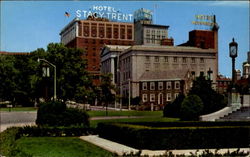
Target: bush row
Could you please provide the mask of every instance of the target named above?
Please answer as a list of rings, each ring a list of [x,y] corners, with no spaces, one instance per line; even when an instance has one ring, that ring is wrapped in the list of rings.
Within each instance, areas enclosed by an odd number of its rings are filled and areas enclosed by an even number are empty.
[[[97,128],[100,137],[106,138],[138,149],[148,149],[155,150],[160,149],[164,150],[173,149],[206,149],[213,148],[217,149],[222,148],[240,148],[249,147],[249,138],[250,126],[228,126],[220,127],[216,126],[212,127],[168,127],[162,128],[135,125],[129,124],[115,123],[111,124],[105,123],[99,123]]]
[[[39,126],[26,126],[21,128],[20,127],[19,132],[20,136],[37,137],[44,137],[42,136],[53,137],[70,136],[82,136],[87,135],[94,132],[94,130],[90,128],[84,126],[80,126],[62,127],[57,127]]]
[[[174,122],[140,122],[126,123],[128,124],[139,125],[153,127],[204,127],[221,126],[250,126],[250,121],[218,121],[214,122],[196,121],[176,121]]]

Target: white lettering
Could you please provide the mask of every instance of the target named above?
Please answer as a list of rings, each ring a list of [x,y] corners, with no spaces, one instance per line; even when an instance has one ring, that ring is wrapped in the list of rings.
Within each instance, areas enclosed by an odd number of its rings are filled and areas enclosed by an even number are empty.
[[[93,10],[98,10],[98,6],[93,6]]]
[[[105,12],[107,8],[107,6],[103,6],[104,10]]]
[[[118,18],[119,21],[123,19],[121,19],[122,14],[120,13],[117,14]]]
[[[128,14],[123,14],[123,20],[128,20]]]
[[[112,10],[111,9],[113,8],[109,7],[108,6],[108,11],[111,12]]]
[[[114,13],[112,13],[112,19],[116,19],[116,14]]]
[[[78,15],[76,15],[79,19],[81,16],[81,10],[77,10],[76,13]]]
[[[90,10],[87,15],[87,17],[92,16],[92,12]]]
[[[104,13],[99,12],[100,18],[103,18],[104,17]]]
[[[98,9],[100,10],[98,11],[103,11],[103,7],[101,6],[100,5]]]
[[[131,22],[132,20],[132,18],[133,14],[129,14],[130,20]]]
[[[110,13],[107,13],[107,17],[109,20],[110,16]]]
[[[127,20],[132,21],[133,14],[123,14],[121,13],[113,7],[107,6],[103,6],[93,5],[92,8],[93,9],[88,11],[84,10],[76,10],[76,17],[80,18],[82,16],[86,17],[84,18],[91,16],[94,18],[98,18],[98,17],[102,18],[106,18],[112,20],[116,20],[120,21],[125,20],[123,21]],[[198,15],[194,16],[198,19],[203,18],[209,19],[213,17],[212,16],[202,17],[202,15]]]
[[[84,16],[85,17],[87,17],[87,14],[86,16],[87,12],[88,11],[83,10]]]

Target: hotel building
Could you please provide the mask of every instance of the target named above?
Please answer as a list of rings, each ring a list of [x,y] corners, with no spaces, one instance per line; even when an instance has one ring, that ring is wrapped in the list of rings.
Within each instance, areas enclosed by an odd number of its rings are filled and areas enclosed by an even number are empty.
[[[76,18],[63,28],[60,33],[61,37],[61,42],[68,47],[81,48],[85,50],[85,56],[83,57],[87,59],[87,69],[91,74],[95,76],[95,83],[97,83],[99,79],[100,71],[100,52],[102,48],[105,44],[112,45],[134,45],[134,24],[132,23],[116,22],[112,22],[106,19],[102,18],[98,18],[89,16],[86,20],[81,20]]]

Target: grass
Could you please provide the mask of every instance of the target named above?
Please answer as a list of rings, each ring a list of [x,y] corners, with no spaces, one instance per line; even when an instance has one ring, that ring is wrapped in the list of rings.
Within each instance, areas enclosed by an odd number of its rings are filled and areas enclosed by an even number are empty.
[[[163,111],[108,111],[108,116],[163,116]],[[87,111],[87,112],[90,116],[91,117],[106,116],[106,111]]]
[[[25,153],[37,157],[89,157],[93,156],[98,157],[108,157],[113,155],[113,154],[96,146],[82,140],[77,137],[22,137],[16,141],[17,147]]]
[[[1,106],[0,111],[8,111],[6,112],[13,111],[17,112],[30,111],[35,111],[38,109],[34,107],[14,107],[10,109],[8,108],[2,108]]]
[[[166,122],[177,121],[180,119],[176,118],[172,118],[158,117],[144,117],[140,118],[132,118],[116,119],[100,120],[91,120],[90,123],[90,127],[95,128],[97,127],[98,123],[103,122],[111,122],[109,123],[114,122]]]

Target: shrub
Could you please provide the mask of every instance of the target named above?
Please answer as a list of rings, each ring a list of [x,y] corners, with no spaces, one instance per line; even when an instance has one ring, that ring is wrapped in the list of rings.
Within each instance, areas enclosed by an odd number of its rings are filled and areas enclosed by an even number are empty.
[[[195,95],[190,95],[184,99],[181,105],[180,114],[181,112],[180,116],[181,120],[199,120],[199,116],[202,112],[203,108],[203,103],[199,96]]]
[[[185,97],[185,95],[183,94],[179,94],[178,96],[172,103],[165,105],[163,112],[164,117],[173,117],[175,118],[180,117],[180,111],[181,105]]]
[[[156,150],[163,149],[161,150],[172,149],[205,149],[232,148],[244,148],[249,146],[248,138],[241,138],[244,137],[248,137],[250,129],[250,126],[214,126],[206,127],[202,126],[190,127],[157,127],[143,126],[121,123],[98,123],[98,130],[99,136],[120,143],[139,149],[145,149]]]
[[[79,125],[89,127],[89,116],[85,111],[77,109],[67,108],[66,109],[66,104],[61,102],[46,102],[48,103],[44,103],[40,104],[40,106],[38,110],[36,124],[39,125],[58,126],[64,126]]]
[[[43,136],[50,137],[56,137],[73,136],[82,136],[87,135],[93,132],[95,130],[81,126],[77,126],[63,127],[65,126],[60,127],[56,127],[40,126],[28,126],[20,128],[19,134],[22,136],[33,137],[45,137]]]

